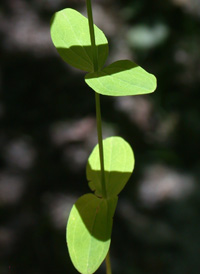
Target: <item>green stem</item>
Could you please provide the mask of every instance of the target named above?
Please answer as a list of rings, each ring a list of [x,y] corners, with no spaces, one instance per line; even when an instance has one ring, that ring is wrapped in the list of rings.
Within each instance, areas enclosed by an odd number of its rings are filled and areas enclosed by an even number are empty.
[[[101,169],[101,178],[102,194],[103,198],[107,199],[106,188],[105,180],[104,161],[103,145],[102,136],[102,128],[101,115],[100,100],[100,96],[99,94],[95,92],[96,113],[97,127],[98,140],[99,148],[100,165]],[[86,0],[87,2],[87,9],[89,24],[90,36],[92,49],[93,59],[93,66],[94,72],[98,72],[98,54],[96,45],[95,41],[95,37],[93,19],[92,9],[91,0]],[[109,252],[108,253],[105,260],[106,262],[106,274],[112,274],[111,267]]]
[[[93,20],[92,7],[91,0],[87,0],[87,11],[89,23],[89,27],[91,43],[92,48],[93,60],[93,66],[94,72],[98,71],[98,56],[97,49],[95,41],[95,36]]]
[[[101,169],[101,176],[102,194],[105,199],[107,197],[106,190],[105,179],[104,162],[103,144],[102,139],[102,130],[101,117],[100,100],[100,96],[99,94],[95,92],[96,110],[97,129],[98,136],[99,152],[99,153]]]
[[[100,163],[101,171],[101,178],[102,194],[103,198],[107,198],[105,180],[104,161],[103,145],[102,136],[102,130],[101,115],[100,100],[100,96],[99,94],[95,92],[96,111],[97,129],[98,138],[99,150]],[[87,0],[87,9],[89,24],[90,35],[92,50],[93,56],[93,60],[94,72],[97,72],[98,70],[98,56],[97,49],[95,41],[95,36],[94,29],[93,18],[92,9],[91,0]]]
[[[110,259],[110,255],[108,250],[108,253],[105,260],[106,260],[106,274],[112,274],[111,264]]]

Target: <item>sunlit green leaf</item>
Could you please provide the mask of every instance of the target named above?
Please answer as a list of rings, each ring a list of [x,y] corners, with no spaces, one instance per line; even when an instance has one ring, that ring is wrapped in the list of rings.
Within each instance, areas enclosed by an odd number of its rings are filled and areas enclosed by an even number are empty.
[[[127,182],[133,171],[134,165],[134,157],[132,149],[126,141],[120,137],[109,137],[103,141],[104,155],[104,160],[105,176],[107,197],[117,196],[122,189],[123,189]],[[99,153],[99,149],[98,144],[92,152],[88,160],[87,169],[87,180],[88,178],[90,188],[94,191],[97,196],[102,196],[101,177],[100,166]]]
[[[72,208],[69,218],[67,226],[67,243],[70,256],[73,263],[75,267],[80,273],[85,274],[91,274],[95,272],[99,267],[105,258],[109,249],[111,238],[112,225],[113,221],[113,217],[117,203],[117,196],[107,200],[99,198],[92,194],[86,194],[79,198]]]
[[[114,63],[108,66],[101,71],[97,72],[90,73],[85,76],[85,80],[88,85],[95,91],[100,94],[104,95],[115,96],[119,96],[136,95],[145,94],[153,92],[156,88],[156,80],[155,76],[149,73],[139,66],[131,61],[127,60],[122,60]]]
[[[69,8],[56,12],[51,21],[51,36],[53,43],[63,60],[72,66],[85,71],[89,72],[93,72],[93,63],[92,50],[89,31],[88,19],[75,10]],[[103,32],[98,28],[94,26],[95,33],[95,37],[97,49],[99,62],[99,69],[101,69],[105,62],[107,58],[108,52],[108,43],[106,38]]]

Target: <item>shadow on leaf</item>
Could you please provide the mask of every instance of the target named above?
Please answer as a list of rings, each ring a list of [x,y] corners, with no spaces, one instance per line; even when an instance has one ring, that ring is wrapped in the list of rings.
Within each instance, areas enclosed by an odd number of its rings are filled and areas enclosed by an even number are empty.
[[[82,227],[82,231],[85,230],[94,238],[100,241],[105,242],[110,239],[111,235],[112,228],[113,218],[117,203],[118,199],[117,195],[122,189],[125,185],[129,178],[132,173],[124,172],[105,172],[105,178],[111,183],[110,187],[107,183],[107,188],[108,198],[106,199],[102,198],[101,191],[100,177],[101,175],[100,171],[94,171],[93,169],[93,174],[95,174],[97,184],[92,185],[97,186],[98,190],[91,187],[90,188],[94,191],[96,195],[89,193],[82,196],[78,199],[74,205],[70,215],[70,221],[73,220],[72,225],[74,229]],[[117,177],[120,182],[121,183],[117,184]],[[113,183],[116,182],[116,184]]]
[[[72,66],[86,72],[93,72],[94,68],[93,67],[93,56],[92,47],[91,45],[85,46],[84,46],[75,45],[68,48],[65,48],[57,47],[57,50],[62,59],[67,63]],[[108,45],[106,44],[101,44],[96,46],[97,53],[98,57],[98,66],[99,70],[102,68],[106,60],[108,53]]]
[[[101,241],[105,242],[109,240],[111,236],[113,217],[117,203],[118,197],[116,196],[106,200],[98,197],[93,194],[89,193],[82,196],[78,199],[74,206],[72,210],[72,216],[69,217],[74,219],[74,224],[75,224],[74,228],[76,228],[78,222],[82,227],[82,231],[87,230],[91,237]]]
[[[132,173],[132,169],[130,172],[109,171],[105,171],[105,181],[107,197],[110,198],[116,196],[122,191],[129,179]],[[93,170],[91,166],[89,162],[88,161],[87,168],[87,178],[89,182],[89,186],[92,191],[94,191],[94,194],[99,197],[102,197],[101,177],[101,172],[98,170]]]
[[[119,60],[109,65],[102,70],[98,72],[95,72],[89,73],[86,75],[86,79],[98,78],[102,77],[109,76],[123,72],[135,69],[139,67],[137,64],[129,60]]]

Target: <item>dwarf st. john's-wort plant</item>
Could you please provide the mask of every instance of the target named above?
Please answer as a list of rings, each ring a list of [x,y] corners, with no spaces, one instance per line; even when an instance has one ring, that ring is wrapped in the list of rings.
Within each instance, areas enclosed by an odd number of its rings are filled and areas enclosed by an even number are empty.
[[[130,146],[125,140],[120,137],[115,136],[102,140],[101,112],[100,107],[100,94],[110,96],[118,96],[139,95],[153,92],[156,88],[156,80],[155,76],[149,73],[132,61],[126,60],[117,61],[105,67],[104,65],[108,55],[108,42],[104,34],[93,22],[91,0],[86,0],[88,19],[75,10],[68,8],[55,13],[51,22],[51,35],[53,43],[62,59],[70,65],[86,72],[85,79],[86,84],[94,91],[95,95],[97,128],[98,142],[89,157],[86,169],[87,178],[90,188],[94,193],[85,194],[79,198],[73,206],[68,220],[66,236],[67,244],[71,260],[77,270],[83,274],[93,274],[106,259],[106,270],[107,274],[111,274],[111,268],[109,254],[113,217],[116,207],[118,199],[118,194],[122,191],[134,169],[134,155]]]

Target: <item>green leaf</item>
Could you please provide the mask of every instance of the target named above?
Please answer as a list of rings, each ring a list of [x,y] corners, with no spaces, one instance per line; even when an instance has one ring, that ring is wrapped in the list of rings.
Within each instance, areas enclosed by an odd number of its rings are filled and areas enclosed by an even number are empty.
[[[103,95],[116,96],[138,95],[145,94],[153,92],[156,88],[156,80],[155,76],[149,73],[139,66],[133,62],[128,60],[122,60],[113,63],[105,68],[101,71],[97,72],[93,72],[86,75],[85,78],[86,83],[96,92]]]
[[[88,19],[75,10],[68,8],[55,13],[51,21],[51,36],[53,43],[63,60],[72,66],[85,71],[89,72],[93,72],[93,59],[92,50],[89,31]],[[98,28],[94,25],[96,43],[98,55],[99,65],[99,69],[101,69],[105,62],[107,58],[108,54],[108,43],[106,38],[103,32]]]
[[[104,156],[104,160],[105,178],[107,197],[115,196],[119,194],[126,184],[132,173],[134,168],[134,155],[131,147],[125,140],[120,137],[110,137],[104,140],[103,139]],[[101,176],[100,167],[99,152],[99,148],[97,144],[90,156],[88,160],[86,171],[87,175],[87,178],[89,182],[89,187],[94,191],[96,195],[102,197]]]
[[[92,194],[85,194],[77,200],[77,202],[73,206],[69,218],[67,226],[67,243],[70,256],[71,260],[78,271],[83,274],[91,274],[95,272],[99,267],[105,258],[108,252],[110,244],[113,219],[113,217],[117,203],[118,198],[116,197],[107,200],[99,198]]]

